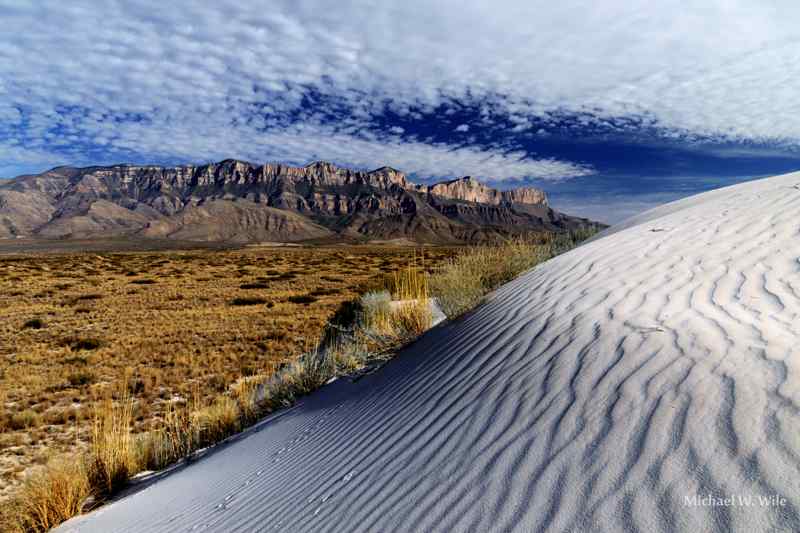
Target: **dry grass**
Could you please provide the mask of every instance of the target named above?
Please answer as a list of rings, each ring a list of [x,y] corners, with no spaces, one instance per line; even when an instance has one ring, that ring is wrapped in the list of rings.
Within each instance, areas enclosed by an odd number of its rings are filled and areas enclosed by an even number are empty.
[[[360,298],[360,330],[371,338],[386,337],[389,345],[395,345],[398,340],[415,338],[431,327],[432,317],[428,288],[428,276],[424,269],[424,265],[418,265],[414,262],[404,269],[395,272],[387,290],[367,293]]]
[[[0,502],[14,491],[32,469],[44,463],[53,454],[86,450],[92,441],[96,410],[110,400],[117,406],[123,393],[119,385],[127,380],[126,394],[130,395],[132,433],[137,434],[174,423],[178,412],[214,408],[215,399],[245,376],[270,375],[314,347],[330,318],[346,303],[371,287],[386,287],[395,272],[423,253],[429,269],[455,253],[456,249],[434,248],[415,252],[412,248],[343,247],[282,249],[266,248],[222,251],[150,252],[0,257],[0,391]],[[172,452],[163,446],[152,452],[154,464],[165,464],[185,454],[186,446]],[[217,430],[206,428],[198,438],[206,439]]]
[[[434,274],[430,278],[430,289],[441,309],[450,318],[454,318],[477,306],[491,290],[511,280],[540,263],[570,249],[594,233],[587,230],[555,235],[546,235],[531,239],[518,239],[504,243],[473,247],[445,261],[436,268]]]
[[[48,462],[46,467],[37,469],[30,474],[18,492],[17,497],[7,502],[0,512],[0,524],[5,531],[14,532],[46,531],[80,512],[85,501],[90,494],[89,480],[83,462],[62,458]]]
[[[206,401],[195,387],[192,405],[171,401],[156,419],[150,421],[149,431],[135,433],[137,400],[129,394],[131,389],[124,380],[115,400],[108,396],[95,410],[89,447],[80,458],[65,462],[51,462],[48,467],[29,476],[7,508],[4,524],[25,531],[43,531],[79,512],[89,494],[102,499],[118,490],[134,475],[146,469],[160,469],[200,448],[216,443],[241,430],[268,413],[287,406],[333,379],[384,361],[402,345],[416,338],[431,326],[429,284],[454,316],[477,304],[486,292],[539,262],[574,244],[575,236],[535,243],[517,242],[468,250],[430,275],[415,262],[376,285],[386,290],[368,292],[350,309],[347,320],[332,320],[314,348],[293,359],[280,370],[241,376],[210,401]],[[453,299],[452,295],[466,287],[476,287],[471,299]]]
[[[91,445],[87,456],[87,471],[90,483],[96,495],[101,496],[112,494],[125,485],[132,475],[138,471],[139,465],[136,455],[132,432],[133,422],[133,402],[126,394],[116,405],[110,398],[97,407],[92,427]]]

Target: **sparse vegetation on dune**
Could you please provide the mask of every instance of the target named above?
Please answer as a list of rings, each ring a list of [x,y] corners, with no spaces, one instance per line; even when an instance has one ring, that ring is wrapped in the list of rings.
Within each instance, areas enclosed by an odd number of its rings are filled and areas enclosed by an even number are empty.
[[[435,297],[448,316],[455,317],[477,305],[488,291],[544,260],[572,246],[588,235],[573,234],[530,241],[516,241],[494,246],[462,249],[456,257],[443,262],[444,254],[433,261],[428,253],[404,268],[373,277],[360,287],[367,291],[358,297],[340,301],[339,310],[324,328],[317,328],[317,345],[283,364],[246,372],[242,368],[238,379],[229,382],[223,381],[210,389],[218,392],[210,397],[200,393],[196,382],[191,401],[167,401],[163,409],[141,429],[136,420],[147,406],[142,397],[129,392],[139,390],[137,379],[117,389],[95,409],[89,446],[67,472],[55,462],[28,478],[9,507],[15,514],[14,524],[22,524],[25,531],[42,531],[79,512],[81,500],[90,494],[99,500],[114,493],[139,471],[159,469],[242,430],[267,414],[287,406],[338,376],[351,374],[383,362],[405,344],[415,339],[432,325],[431,298]],[[298,302],[307,292],[292,295]],[[390,262],[380,265],[384,268],[397,264]],[[258,304],[261,313],[268,307]]]
[[[532,238],[512,240],[501,244],[487,245],[471,247],[438,265],[430,279],[430,288],[443,312],[450,318],[454,318],[475,307],[492,289],[513,279],[523,272],[552,257],[570,249],[580,242],[594,234],[596,230],[575,230],[567,233],[555,234],[546,234]]]
[[[120,384],[125,380],[133,405],[132,430],[136,435],[163,421],[173,407],[208,406],[241,377],[272,373],[312,347],[329,319],[342,305],[409,262],[416,252],[409,248],[339,246],[314,248],[177,251],[0,257],[0,407],[0,502],[17,487],[28,471],[44,463],[51,454],[80,451],[90,445],[95,405],[121,396]],[[430,247],[424,251],[427,265],[433,267],[456,250]]]

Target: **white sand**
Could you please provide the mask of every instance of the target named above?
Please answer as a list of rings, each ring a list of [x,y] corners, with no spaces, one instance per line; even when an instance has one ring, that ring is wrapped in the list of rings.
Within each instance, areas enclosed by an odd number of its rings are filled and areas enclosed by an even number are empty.
[[[381,370],[355,383],[339,380],[243,438],[135,494],[64,526],[65,531],[440,531],[800,531],[800,179],[799,173],[726,188],[659,208],[537,268],[497,291],[486,305],[463,320],[438,327]],[[726,507],[722,498],[736,498]]]

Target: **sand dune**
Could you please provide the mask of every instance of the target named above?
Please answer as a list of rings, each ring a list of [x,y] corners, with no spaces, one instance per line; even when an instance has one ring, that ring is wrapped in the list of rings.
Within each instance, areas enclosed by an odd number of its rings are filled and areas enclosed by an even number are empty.
[[[800,523],[800,175],[796,173],[731,187],[667,205],[607,231],[606,235],[550,261],[496,291],[486,305],[464,319],[437,327],[380,371],[354,383],[340,380],[215,453],[116,503],[64,525],[62,531],[604,531],[799,531]]]

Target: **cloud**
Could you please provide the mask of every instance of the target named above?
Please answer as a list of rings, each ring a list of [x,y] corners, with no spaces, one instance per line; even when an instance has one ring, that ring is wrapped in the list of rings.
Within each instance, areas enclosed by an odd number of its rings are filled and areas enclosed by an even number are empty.
[[[301,163],[309,159],[322,159],[338,161],[359,168],[374,168],[377,160],[421,178],[441,178],[456,175],[470,175],[496,182],[520,179],[524,177],[554,181],[593,174],[593,170],[587,166],[551,159],[530,159],[522,152],[505,153],[472,147],[452,147],[447,145],[405,141],[400,138],[373,140],[334,134],[320,135],[304,130],[290,133],[284,132],[262,137],[259,141],[264,144],[260,152],[277,154],[276,159]]]
[[[0,36],[0,156],[7,165],[38,162],[92,163],[121,158],[195,161],[227,156],[295,161],[317,157],[365,166],[392,165],[427,176],[474,174],[505,179],[528,177],[561,179],[594,171],[585,163],[556,160],[524,153],[513,147],[433,143],[400,130],[374,131],[374,118],[388,111],[414,120],[450,101],[482,106],[482,123],[472,123],[470,133],[497,124],[497,114],[505,117],[513,133],[546,135],[566,114],[579,117],[579,126],[594,124],[621,131],[651,128],[691,143],[698,139],[764,141],[800,145],[800,25],[800,4],[794,1],[754,2],[743,0],[670,0],[644,5],[630,2],[462,1],[351,1],[274,0],[269,2],[155,2],[147,0],[107,3],[85,0],[51,3],[0,0],[0,17],[9,31]]]
[[[470,128],[468,124],[460,124],[460,125],[456,127],[454,131],[459,132],[468,132]]]
[[[582,195],[567,196],[563,195],[548,195],[550,202],[554,209],[574,216],[578,216],[602,222],[611,225],[621,222],[626,219],[663,204],[680,199],[687,195],[673,192],[661,192],[657,193],[645,193],[633,195],[627,194],[600,194],[589,197]]]

